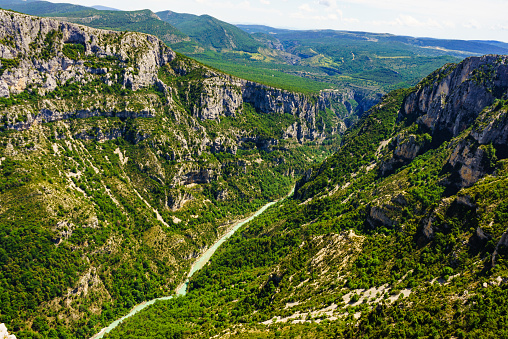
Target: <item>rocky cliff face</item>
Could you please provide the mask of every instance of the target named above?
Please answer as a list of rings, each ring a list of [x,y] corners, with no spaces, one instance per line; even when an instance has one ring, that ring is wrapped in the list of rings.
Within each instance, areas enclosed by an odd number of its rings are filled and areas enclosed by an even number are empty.
[[[0,26],[4,29],[0,30],[0,55],[3,73],[0,77],[0,97],[7,97],[21,93],[27,88],[36,87],[44,94],[69,81],[85,84],[95,79],[95,75],[102,75],[104,82],[118,81],[122,77],[121,85],[136,90],[143,87],[156,85],[158,81],[157,74],[159,68],[174,59],[175,53],[154,36],[130,32],[117,32],[100,30],[47,18],[36,18],[31,16],[0,10]],[[113,75],[108,67],[97,62],[93,63],[86,61],[116,60],[121,71]],[[79,54],[79,58],[72,58],[73,54],[67,52],[73,49]],[[17,67],[9,67],[14,62]]]
[[[508,56],[489,56],[469,58],[457,65],[448,65],[430,75],[417,86],[415,91],[405,99],[398,116],[398,121],[416,122],[420,131],[427,132],[429,136],[426,140],[397,136],[391,143],[390,147],[393,151],[392,156],[382,166],[384,174],[408,163],[427,149],[431,144],[438,145],[442,142],[450,140],[472,126],[481,115],[481,120],[485,120],[485,114],[484,109],[492,105],[496,100],[505,99],[508,95]],[[496,117],[492,116],[475,127],[471,135],[475,142],[481,145],[492,143],[501,152],[506,153],[507,129],[502,112],[497,112]],[[462,180],[462,185],[467,186],[476,181],[483,173],[480,165],[483,151],[472,145],[474,149],[471,154],[470,143],[463,141],[453,153],[450,164],[457,167],[459,162],[464,165]]]
[[[16,336],[14,335],[9,335],[7,328],[4,323],[1,323],[0,326],[0,338],[3,339],[16,339]]]
[[[454,137],[471,125],[482,110],[493,103],[495,99],[499,99],[506,95],[508,87],[508,58],[504,56],[490,56],[469,58],[455,66],[446,66],[431,75],[427,79],[434,82],[428,85],[424,82],[418,86],[417,91],[408,96],[399,115],[399,121],[409,117],[416,117],[419,125],[428,129],[434,137],[439,135],[442,140]]]
[[[193,66],[175,61],[175,53],[155,37],[139,33],[106,31],[46,18],[38,18],[0,10],[0,25],[5,28],[0,34],[0,97],[12,100],[6,102],[9,109],[0,113],[6,127],[20,130],[27,129],[35,123],[44,123],[75,118],[105,117],[136,118],[153,117],[166,109],[175,110],[174,96],[179,96],[192,105],[192,114],[199,119],[220,121],[221,117],[240,115],[246,102],[261,114],[290,114],[298,120],[283,130],[284,136],[302,142],[306,140],[323,140],[327,135],[342,132],[346,127],[375,102],[376,98],[368,98],[352,91],[325,91],[316,97],[280,90],[206,69],[200,78],[191,86],[175,88],[174,81],[191,73]],[[159,79],[160,69],[168,64],[172,78],[164,82]],[[319,115],[328,109],[332,110],[337,117],[330,120],[319,119]],[[206,146],[217,148],[211,140]],[[73,97],[88,97],[83,100],[73,100]],[[93,90],[78,90],[87,86]]]
[[[286,130],[286,135],[301,140],[312,140],[321,139],[325,136],[322,131],[317,131],[316,120],[320,111],[330,110],[340,118],[339,125],[335,127],[335,132],[343,132],[351,123],[345,123],[346,119],[351,118],[353,122],[381,99],[375,96],[367,97],[366,95],[349,90],[341,91],[335,90],[323,91],[316,97],[312,98],[306,95],[291,92],[228,76],[214,74],[204,81],[198,105],[194,106],[194,114],[202,119],[220,120],[220,116],[233,116],[241,112],[244,103],[250,104],[259,112],[273,114],[289,114],[299,118],[302,122],[292,126]],[[350,102],[356,99],[361,103],[355,108]],[[338,110],[338,106],[344,107],[342,111]]]
[[[367,140],[345,141],[343,151],[330,158],[333,164],[327,166],[328,160],[314,173],[309,173],[298,185],[317,192],[316,197],[322,197],[344,191],[366,172],[375,171],[378,181],[391,175],[394,185],[385,191],[376,191],[374,200],[365,206],[365,224],[372,229],[380,227],[393,228],[404,219],[401,212],[412,206],[412,213],[428,213],[430,201],[440,195],[451,196],[478,183],[488,175],[495,175],[500,169],[498,162],[508,158],[508,108],[506,104],[508,97],[508,56],[490,56],[469,58],[456,65],[448,65],[430,75],[414,88],[408,90],[400,97],[400,103],[383,119],[393,119],[394,124],[382,140],[370,148],[364,147],[366,155],[361,164],[350,177],[333,177],[333,169],[350,167],[344,158],[353,152],[348,150]],[[440,218],[426,215],[421,222],[421,233],[424,239],[430,239],[436,227],[432,221]],[[368,129],[387,122],[370,115],[363,123],[358,133],[365,133]],[[389,108],[389,100],[385,98],[374,111]],[[431,188],[416,189],[432,178]],[[450,207],[450,201],[443,201],[442,205]],[[326,182],[333,183],[337,187],[330,187]],[[350,197],[340,197],[346,202]],[[357,160],[361,155],[356,159],[349,159],[350,163]],[[369,140],[379,136],[370,135]],[[313,188],[320,187],[321,191]]]

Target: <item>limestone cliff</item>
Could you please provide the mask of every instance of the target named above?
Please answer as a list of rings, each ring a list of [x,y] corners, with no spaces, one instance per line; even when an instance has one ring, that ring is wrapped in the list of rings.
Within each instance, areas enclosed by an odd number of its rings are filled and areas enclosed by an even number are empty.
[[[448,65],[432,74],[419,85],[416,91],[407,97],[399,114],[399,121],[407,118],[416,117],[418,124],[430,130],[432,136],[438,136],[443,140],[454,137],[471,125],[482,110],[493,103],[495,99],[503,98],[508,88],[508,57],[502,56],[487,55],[487,56],[469,58],[457,65]]]
[[[118,81],[121,76],[121,84],[134,90],[144,87],[156,85],[158,80],[157,73],[159,68],[174,59],[175,53],[154,36],[139,33],[106,31],[47,18],[41,18],[0,10],[0,26],[4,29],[0,30],[0,55],[3,73],[0,77],[0,96],[5,97],[23,92],[26,88],[37,87],[42,95],[71,80],[83,84],[95,79],[94,75],[102,75],[106,82]],[[118,74],[111,74],[110,69],[98,63],[86,62],[97,59],[107,61],[115,60],[122,71]],[[71,54],[66,52],[75,48],[80,58],[73,58]],[[17,67],[9,67],[8,61],[15,62]]]
[[[480,115],[485,115],[483,110],[493,104],[497,99],[506,99],[508,92],[508,56],[486,56],[469,58],[457,65],[448,65],[435,72],[425,79],[416,87],[414,92],[407,96],[399,112],[397,120],[409,124],[415,121],[420,131],[428,133],[426,138],[404,137],[400,135],[393,139],[389,148],[393,151],[391,157],[382,164],[383,173],[387,173],[399,167],[408,163],[432,145],[438,145],[455,137],[473,125]],[[507,129],[506,124],[500,122],[505,116],[498,116],[502,113],[498,111],[496,116],[476,127],[471,135],[477,144],[487,144],[492,143],[501,151],[506,153]],[[463,185],[469,185],[484,173],[478,165],[473,165],[473,162],[480,164],[482,151],[478,150],[473,151],[476,155],[472,155],[468,146],[463,142],[453,153],[450,164],[455,167],[458,161],[465,164],[464,175],[470,179],[463,178]],[[478,174],[470,176],[474,172]],[[459,152],[462,156],[458,157]]]
[[[198,101],[193,108],[193,114],[202,119],[219,120],[224,116],[234,116],[241,111],[244,103],[250,104],[259,112],[273,114],[289,114],[296,117],[301,121],[286,130],[286,136],[300,140],[315,140],[324,138],[323,128],[334,127],[333,133],[342,132],[352,123],[348,121],[354,121],[376,103],[380,99],[375,97],[367,98],[365,94],[356,93],[352,90],[339,91],[335,90],[321,91],[317,97],[310,96],[283,90],[226,75],[210,72],[209,76],[203,83]],[[330,110],[339,117],[338,126],[322,126],[321,131],[318,130],[316,123],[320,111]],[[350,102],[356,99],[361,103],[354,108]],[[342,107],[342,111],[338,110],[338,106]]]
[[[9,335],[7,328],[4,323],[1,323],[0,326],[0,339],[16,339],[16,336],[14,335]]]
[[[6,28],[0,32],[0,97],[4,98],[4,108],[0,108],[0,117],[6,128],[24,130],[29,128],[35,123],[45,123],[71,119],[96,117],[143,118],[152,117],[166,110],[178,111],[176,96],[189,108],[193,116],[202,120],[216,120],[241,114],[245,104],[250,104],[260,114],[292,115],[296,120],[289,126],[285,126],[282,132],[284,136],[302,142],[306,140],[322,140],[328,135],[340,133],[379,99],[351,91],[325,91],[316,97],[273,88],[227,75],[182,59],[156,37],[139,33],[106,31],[46,18],[41,18],[0,10],[0,26]],[[202,146],[230,150],[230,146],[216,145],[215,140],[208,140]],[[200,71],[198,78],[192,78],[191,74],[199,67]],[[160,77],[161,68],[167,73],[164,82]],[[323,114],[326,110],[331,110],[336,116]],[[243,139],[246,135],[236,135],[237,142]]]

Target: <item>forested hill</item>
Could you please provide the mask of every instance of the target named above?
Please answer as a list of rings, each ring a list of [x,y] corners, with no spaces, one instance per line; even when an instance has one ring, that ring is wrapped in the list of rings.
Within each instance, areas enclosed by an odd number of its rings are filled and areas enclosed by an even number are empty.
[[[180,13],[169,11],[164,11],[155,13],[163,20],[174,26],[184,33],[198,42],[200,46],[213,49],[218,51],[227,50],[235,50],[253,53],[257,53],[259,48],[264,45],[256,40],[249,34],[237,27],[217,19],[208,15],[199,16],[190,14]]]
[[[187,297],[159,303],[122,324],[109,338],[123,338],[126,334],[149,338],[162,333],[169,336],[249,338],[298,337],[304,338],[329,337],[415,338],[420,337],[494,338],[507,336],[508,258],[508,165],[507,161],[508,115],[508,56],[489,56],[469,58],[458,64],[449,64],[432,73],[415,87],[392,92],[347,132],[338,152],[310,170],[298,183],[295,198],[279,204],[252,222],[218,250],[210,264],[192,277]]]
[[[0,9],[0,322],[20,338],[88,338],[139,303],[160,296],[171,295],[184,278],[196,257],[225,232],[235,220],[241,219],[267,202],[285,195],[298,177],[311,165],[321,161],[338,147],[346,122],[356,120],[359,106],[354,93],[331,91],[310,95],[287,91],[240,79],[210,68],[176,53],[154,36],[140,33],[107,31],[47,18],[40,18]],[[364,101],[365,111],[375,102]]]

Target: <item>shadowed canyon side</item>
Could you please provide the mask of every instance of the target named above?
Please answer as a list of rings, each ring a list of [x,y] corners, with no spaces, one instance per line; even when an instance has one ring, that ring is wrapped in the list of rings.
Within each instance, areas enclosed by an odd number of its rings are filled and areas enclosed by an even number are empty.
[[[121,338],[128,334],[149,337],[162,333],[173,336],[246,338],[253,337],[342,337],[347,338],[370,337],[484,337],[493,338],[506,335],[504,326],[508,289],[507,240],[508,208],[508,155],[505,151],[508,133],[508,56],[489,55],[467,59],[456,65],[448,65],[434,72],[413,88],[391,92],[344,135],[342,145],[336,153],[311,169],[297,184],[295,198],[276,205],[251,223],[216,252],[210,263],[190,279],[187,297],[157,304],[121,325],[108,338]]]
[[[0,211],[0,322],[19,337],[89,337],[139,303],[169,294],[184,280],[192,263],[236,222],[268,202],[282,197],[310,164],[319,163],[337,148],[346,125],[357,119],[357,112],[351,104],[355,93],[331,91],[312,96],[282,90],[239,79],[212,69],[174,52],[154,36],[132,32],[115,32],[0,10]],[[374,100],[360,104],[367,106],[374,104]]]

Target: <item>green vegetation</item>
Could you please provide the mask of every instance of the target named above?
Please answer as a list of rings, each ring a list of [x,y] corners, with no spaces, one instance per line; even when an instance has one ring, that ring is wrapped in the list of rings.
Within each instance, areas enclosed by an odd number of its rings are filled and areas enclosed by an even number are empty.
[[[186,297],[158,303],[124,322],[106,337],[119,339],[128,335],[147,338],[159,335],[205,338],[214,336],[275,338],[299,336],[303,338],[328,337],[443,337],[456,336],[461,338],[492,337],[503,335],[507,309],[505,305],[507,271],[504,238],[506,229],[508,169],[506,161],[494,144],[479,145],[471,135],[473,130],[480,131],[488,125],[503,129],[507,107],[504,101],[497,101],[477,116],[474,126],[434,147],[430,133],[411,120],[397,121],[401,103],[411,93],[420,87],[392,92],[344,136],[342,147],[297,184],[296,197],[277,204],[237,233],[218,250],[207,266],[192,277]],[[482,180],[460,190],[454,189],[459,169],[450,167],[450,156],[463,147],[481,150],[481,162],[485,173]],[[412,160],[401,164],[392,171],[383,171],[383,165],[389,162],[396,146],[408,142],[422,147]]]
[[[187,45],[172,45],[174,49],[191,56],[204,63],[241,77],[277,86],[289,80],[296,84],[288,75],[296,76],[309,83],[321,83],[328,88],[354,86],[376,90],[387,91],[416,84],[420,79],[445,63],[460,60],[451,56],[427,56],[436,52],[392,41],[381,41],[375,44],[357,36],[323,31],[318,33],[276,30],[276,34],[270,38],[277,39],[284,48],[284,52],[262,48],[257,51],[245,52],[230,51],[214,52],[188,49]],[[305,90],[319,90],[317,84],[312,88],[301,88]]]
[[[294,74],[288,73],[289,67],[278,64],[259,62],[248,60],[234,60],[240,57],[234,54],[231,58],[225,53],[219,54],[212,52],[205,53],[207,54],[191,55],[204,64],[209,65],[224,72],[249,80],[270,86],[287,90],[301,92],[309,94],[315,94],[324,89],[329,89],[338,88],[338,85],[332,83],[324,82],[314,79],[308,79]]]
[[[83,44],[63,43],[62,31],[53,31],[45,36],[39,35],[27,53],[36,60],[57,58],[61,54],[84,63],[88,77],[61,82],[54,90],[31,85],[19,94],[0,99],[0,265],[0,321],[21,338],[88,338],[140,302],[172,293],[183,280],[195,256],[225,233],[234,220],[241,219],[268,202],[284,195],[309,165],[319,163],[339,146],[339,137],[330,133],[322,140],[311,142],[285,137],[284,132],[290,125],[309,124],[306,120],[289,114],[263,113],[246,103],[229,116],[222,115],[217,120],[202,120],[197,116],[201,106],[201,97],[208,94],[202,81],[212,75],[227,85],[229,77],[181,55],[159,71],[159,75],[168,88],[148,86],[135,90],[123,84],[127,73],[136,75],[137,55],[131,50],[127,61],[115,56],[84,55]],[[332,132],[328,127],[338,121],[338,117],[320,112],[316,118],[322,122],[319,132]],[[118,43],[127,33],[101,37],[111,44]],[[16,63],[2,60],[2,66],[17,67]]]
[[[214,49],[219,51],[224,50],[235,50],[256,53],[262,45],[249,34],[237,27],[207,15],[197,16],[189,14],[182,14],[169,11],[165,11],[156,13],[162,20],[172,25],[196,41],[202,47]]]
[[[10,59],[0,58],[0,76],[7,70],[12,69],[10,68],[15,68],[19,66],[19,59]]]
[[[85,10],[68,12],[54,13],[45,13],[40,15],[57,17],[60,19],[64,18],[67,21],[82,24],[96,28],[120,31],[129,31],[145,33],[154,35],[158,37],[167,44],[190,40],[186,35],[171,25],[158,19],[151,10],[127,11],[101,11],[93,9],[87,9]]]
[[[84,55],[84,51],[85,51],[84,45],[80,44],[65,44],[62,51],[66,57],[71,58],[69,59],[76,60],[80,59],[85,56]]]

